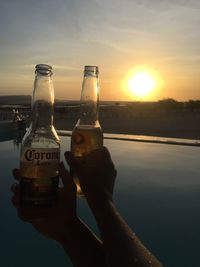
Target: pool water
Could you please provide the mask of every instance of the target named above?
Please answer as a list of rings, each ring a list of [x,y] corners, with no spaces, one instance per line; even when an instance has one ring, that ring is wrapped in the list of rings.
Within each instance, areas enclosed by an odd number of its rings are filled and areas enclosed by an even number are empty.
[[[122,215],[130,226],[136,233],[147,247],[156,255],[165,266],[174,267],[195,267],[199,265],[200,221],[200,171],[199,162],[200,148],[187,146],[160,144],[114,140],[110,139],[105,141],[105,145],[109,148],[118,173],[114,193],[114,199],[117,207]],[[0,158],[1,162],[0,179],[0,210],[1,214],[0,218],[1,240],[0,246],[1,256],[1,266],[11,267],[28,267],[39,267],[72,266],[70,260],[58,243],[43,236],[38,232],[28,223],[22,221],[18,218],[17,213],[10,200],[12,195],[10,191],[10,187],[13,182],[12,171],[13,167],[18,167],[19,161],[19,146],[12,140],[0,142]],[[78,213],[81,218],[89,224],[94,231],[98,232],[93,216],[92,216],[83,197],[78,200]],[[62,159],[64,151],[69,149],[70,137],[61,137]]]

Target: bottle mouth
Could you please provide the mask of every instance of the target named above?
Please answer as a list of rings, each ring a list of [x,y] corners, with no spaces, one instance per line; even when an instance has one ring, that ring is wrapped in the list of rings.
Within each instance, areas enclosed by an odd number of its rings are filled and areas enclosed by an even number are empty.
[[[99,71],[98,66],[94,66],[86,65],[84,68],[84,72],[85,74],[89,74],[98,75],[99,73]]]
[[[43,75],[47,75],[45,76],[49,75],[52,75],[52,66],[45,64],[37,64],[35,67],[35,72],[40,74]]]

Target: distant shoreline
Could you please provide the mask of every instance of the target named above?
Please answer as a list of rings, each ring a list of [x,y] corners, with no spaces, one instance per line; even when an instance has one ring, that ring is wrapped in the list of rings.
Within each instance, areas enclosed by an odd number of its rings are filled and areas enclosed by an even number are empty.
[[[100,123],[102,128],[105,133],[122,134],[138,135],[153,136],[161,137],[180,138],[198,140],[200,140],[200,113],[196,114],[186,114],[184,115],[178,114],[171,116],[167,115],[163,116],[162,115],[152,116],[150,114],[145,116],[138,115],[133,118],[122,117],[118,118],[112,118],[104,116],[102,119],[100,113]],[[62,116],[56,114],[55,119],[55,125],[56,129],[61,130],[65,130],[72,131],[73,127],[77,122],[77,118],[70,118],[66,115],[63,114]]]
[[[200,101],[179,102],[171,99],[155,102],[121,102],[109,101],[101,102],[99,113],[99,120],[102,128],[105,133],[139,135],[187,139],[200,140]],[[56,129],[72,131],[73,127],[77,122],[79,115],[79,101],[64,101],[56,104],[55,109],[54,123]],[[19,103],[14,104],[0,104],[0,120],[11,118],[13,114],[13,109],[17,109],[25,116],[30,116],[31,108],[31,104]],[[21,101],[20,96],[17,100]]]

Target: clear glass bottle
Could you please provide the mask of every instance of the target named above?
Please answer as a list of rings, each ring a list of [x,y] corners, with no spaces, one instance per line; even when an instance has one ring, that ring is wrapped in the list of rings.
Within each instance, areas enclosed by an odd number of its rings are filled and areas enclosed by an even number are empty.
[[[38,64],[35,68],[35,78],[33,95],[32,100],[32,121],[22,141],[21,149],[20,166],[20,198],[22,206],[31,206],[33,207],[50,206],[55,198],[56,197],[59,179],[58,176],[58,167],[60,160],[60,141],[53,125],[54,94],[52,78],[52,67],[45,64]]]
[[[71,143],[71,151],[75,157],[81,158],[83,155],[88,153],[103,146],[103,133],[99,123],[98,117],[99,105],[99,85],[98,76],[99,72],[97,66],[85,66],[84,71],[84,76],[82,85],[82,89],[80,103],[80,116],[77,123],[74,128],[72,132]],[[72,173],[75,182],[77,186],[77,193],[82,194],[78,177],[77,177],[76,173]]]

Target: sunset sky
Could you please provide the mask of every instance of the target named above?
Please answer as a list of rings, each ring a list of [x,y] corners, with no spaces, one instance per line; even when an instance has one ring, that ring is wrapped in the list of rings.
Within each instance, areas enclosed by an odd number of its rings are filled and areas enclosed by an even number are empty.
[[[21,94],[31,94],[34,75],[34,66],[39,63],[46,63],[52,65],[54,70],[54,83],[56,99],[79,99],[82,79],[82,72],[84,65],[98,65],[100,69],[100,83],[101,91],[100,100],[138,100],[129,90],[126,81],[131,69],[141,68],[153,71],[160,83],[144,100],[156,100],[170,97],[179,100],[200,99],[200,0],[87,0],[0,0],[0,95]]]

